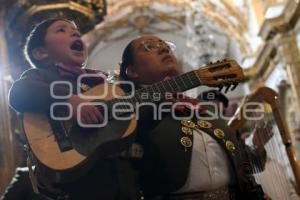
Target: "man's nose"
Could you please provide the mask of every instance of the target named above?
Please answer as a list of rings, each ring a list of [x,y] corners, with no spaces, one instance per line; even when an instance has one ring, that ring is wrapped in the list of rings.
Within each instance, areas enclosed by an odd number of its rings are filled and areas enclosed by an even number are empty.
[[[170,53],[171,50],[170,49],[166,44],[162,44],[159,48],[159,52],[158,50],[159,54],[166,53]]]

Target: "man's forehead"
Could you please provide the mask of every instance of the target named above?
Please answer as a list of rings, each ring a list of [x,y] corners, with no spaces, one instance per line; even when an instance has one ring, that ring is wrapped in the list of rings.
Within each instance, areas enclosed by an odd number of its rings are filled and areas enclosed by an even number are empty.
[[[163,41],[163,40],[155,36],[148,35],[150,36],[143,36],[139,38],[134,41],[134,45],[138,45],[146,41]]]

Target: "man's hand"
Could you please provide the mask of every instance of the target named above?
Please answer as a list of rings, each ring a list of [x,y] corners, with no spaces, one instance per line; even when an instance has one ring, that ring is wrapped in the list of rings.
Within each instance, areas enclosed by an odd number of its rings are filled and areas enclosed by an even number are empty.
[[[81,107],[80,119],[83,124],[95,124],[103,122],[103,116],[101,113],[95,106],[91,105],[85,105]],[[68,101],[71,105],[73,110],[73,118],[77,120],[78,123],[77,113],[79,112],[79,106],[82,102],[83,103],[89,102],[85,100],[76,95],[72,95],[69,99]]]
[[[262,124],[256,125],[254,130],[253,137],[253,143],[257,149],[263,149],[267,142],[270,140],[274,133],[272,131],[272,125],[269,123],[266,123]]]

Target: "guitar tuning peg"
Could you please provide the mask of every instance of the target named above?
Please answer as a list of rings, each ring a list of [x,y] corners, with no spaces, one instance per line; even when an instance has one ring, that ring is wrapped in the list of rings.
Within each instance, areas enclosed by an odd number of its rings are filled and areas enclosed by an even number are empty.
[[[238,83],[234,83],[232,86],[231,91],[235,90],[238,85]]]
[[[219,92],[221,92],[224,86],[219,86]]]
[[[225,91],[224,90],[225,94],[226,94],[231,86],[230,83],[228,86],[227,84]]]

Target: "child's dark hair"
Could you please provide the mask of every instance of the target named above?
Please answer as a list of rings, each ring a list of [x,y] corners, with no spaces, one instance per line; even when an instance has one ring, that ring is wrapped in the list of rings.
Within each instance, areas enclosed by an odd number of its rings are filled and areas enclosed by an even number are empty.
[[[133,49],[134,51],[133,44],[135,40],[132,40],[125,48],[122,55],[122,60],[120,64],[120,78],[123,80],[129,80],[129,76],[128,78],[126,71],[128,66],[133,64],[134,60]]]
[[[25,43],[24,50],[24,54],[27,61],[28,61],[32,68],[38,68],[43,66],[43,64],[38,60],[33,57],[33,50],[37,48],[41,47],[45,44],[44,42],[47,31],[49,27],[50,26],[57,21],[65,21],[74,24],[74,22],[66,19],[64,18],[49,18],[51,19],[47,19],[39,23],[32,29],[27,38]]]

